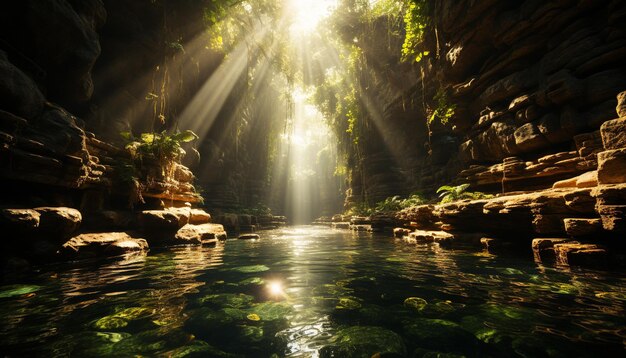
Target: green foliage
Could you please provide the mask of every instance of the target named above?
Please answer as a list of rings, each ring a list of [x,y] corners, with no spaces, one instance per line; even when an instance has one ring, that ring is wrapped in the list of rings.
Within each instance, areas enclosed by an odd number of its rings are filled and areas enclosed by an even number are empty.
[[[366,204],[368,203],[358,203],[360,204],[356,204],[349,209],[345,212],[344,213],[345,216],[368,216],[374,213],[374,209],[373,209]]]
[[[451,186],[445,185],[440,187],[436,191],[441,199],[440,203],[448,203],[460,200],[467,199],[475,200],[478,199],[485,199],[492,198],[494,195],[487,194],[480,192],[469,192],[465,191],[471,186],[468,184],[462,184],[457,186]]]
[[[413,61],[420,62],[424,57],[429,55],[429,51],[424,50],[425,31],[430,24],[430,18],[428,12],[428,2],[425,0],[409,0],[409,5],[404,17],[405,27],[405,37],[401,52],[403,61]]]
[[[450,119],[455,113],[456,108],[456,104],[450,102],[447,95],[446,91],[442,89],[439,89],[433,99],[437,104],[437,106],[431,115],[428,119],[428,123],[430,124],[437,119],[444,125],[448,123]]]
[[[238,211],[244,214],[258,216],[264,216],[271,215],[271,209],[266,205],[262,203],[258,203],[254,206],[249,208],[245,208]]]
[[[133,136],[131,132],[123,132],[119,134],[127,141],[125,148],[133,158],[143,159],[149,157],[157,159],[162,164],[172,163],[179,161],[186,153],[180,144],[185,143],[189,143],[199,138],[192,130],[188,130],[181,132],[169,135],[166,131],[159,133],[143,133],[137,138]]]
[[[399,196],[388,197],[383,201],[377,203],[375,209],[376,212],[384,213],[395,212],[413,206],[419,205],[425,202],[424,198],[417,194],[412,194],[407,199],[403,199]]]
[[[199,137],[189,130],[168,135],[165,131],[160,133],[142,133],[138,138],[133,136],[132,132],[124,132],[120,133],[121,137],[126,141],[125,149],[129,152],[131,159],[126,161],[120,161],[116,167],[117,178],[122,183],[128,186],[130,190],[129,207],[133,207],[137,203],[143,203],[142,191],[145,189],[142,183],[150,181],[155,174],[149,171],[144,165],[144,161],[156,161],[157,166],[160,171],[160,177],[166,181],[172,180],[175,172],[175,164],[180,162],[185,153],[181,145],[183,143],[188,143],[195,140]],[[199,199],[203,201],[202,197],[198,195]]]

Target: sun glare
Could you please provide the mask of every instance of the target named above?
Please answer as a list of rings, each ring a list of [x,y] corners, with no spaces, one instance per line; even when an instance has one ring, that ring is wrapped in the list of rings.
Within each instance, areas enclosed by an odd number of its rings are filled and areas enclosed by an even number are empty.
[[[332,10],[336,5],[337,0],[289,0],[289,7],[293,22],[290,29],[293,34],[297,35],[308,34],[314,31],[321,20],[328,16]]]
[[[275,296],[282,296],[284,295],[284,291],[282,283],[279,281],[273,281],[268,284],[267,287],[270,294],[270,295]]]

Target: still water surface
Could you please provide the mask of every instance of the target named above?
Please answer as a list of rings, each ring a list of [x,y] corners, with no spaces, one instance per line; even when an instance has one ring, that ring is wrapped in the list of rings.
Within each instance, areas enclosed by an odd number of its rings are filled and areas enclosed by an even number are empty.
[[[305,225],[263,232],[259,241],[230,240],[214,248],[183,247],[107,262],[82,262],[43,267],[35,273],[5,281],[0,288],[0,354],[4,356],[91,357],[171,356],[176,357],[357,357],[388,356],[429,357],[442,356],[545,357],[624,356],[626,339],[626,278],[625,274],[586,270],[568,271],[539,267],[527,259],[497,257],[472,250],[443,250],[433,245],[414,245],[382,235],[358,234]]]

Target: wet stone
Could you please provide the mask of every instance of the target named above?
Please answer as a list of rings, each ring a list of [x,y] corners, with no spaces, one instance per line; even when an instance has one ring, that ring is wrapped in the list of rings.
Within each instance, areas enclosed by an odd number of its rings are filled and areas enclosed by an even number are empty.
[[[406,348],[402,339],[398,334],[385,328],[372,326],[354,326],[338,331],[333,340],[332,344],[322,348],[319,353],[321,357],[367,357],[391,355],[395,354],[403,357],[406,353]]]

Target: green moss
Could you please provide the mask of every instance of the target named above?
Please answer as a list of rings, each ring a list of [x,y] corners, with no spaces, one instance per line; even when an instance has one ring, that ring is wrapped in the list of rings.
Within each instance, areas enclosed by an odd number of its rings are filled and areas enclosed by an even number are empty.
[[[320,357],[371,357],[377,354],[381,355],[386,354],[395,354],[404,356],[406,353],[406,348],[402,339],[399,335],[392,331],[381,327],[371,326],[354,326],[338,331],[333,340],[333,344],[322,348],[320,351]]]
[[[420,311],[425,308],[428,304],[429,303],[425,300],[421,298],[417,297],[410,297],[404,300],[404,306]]]

